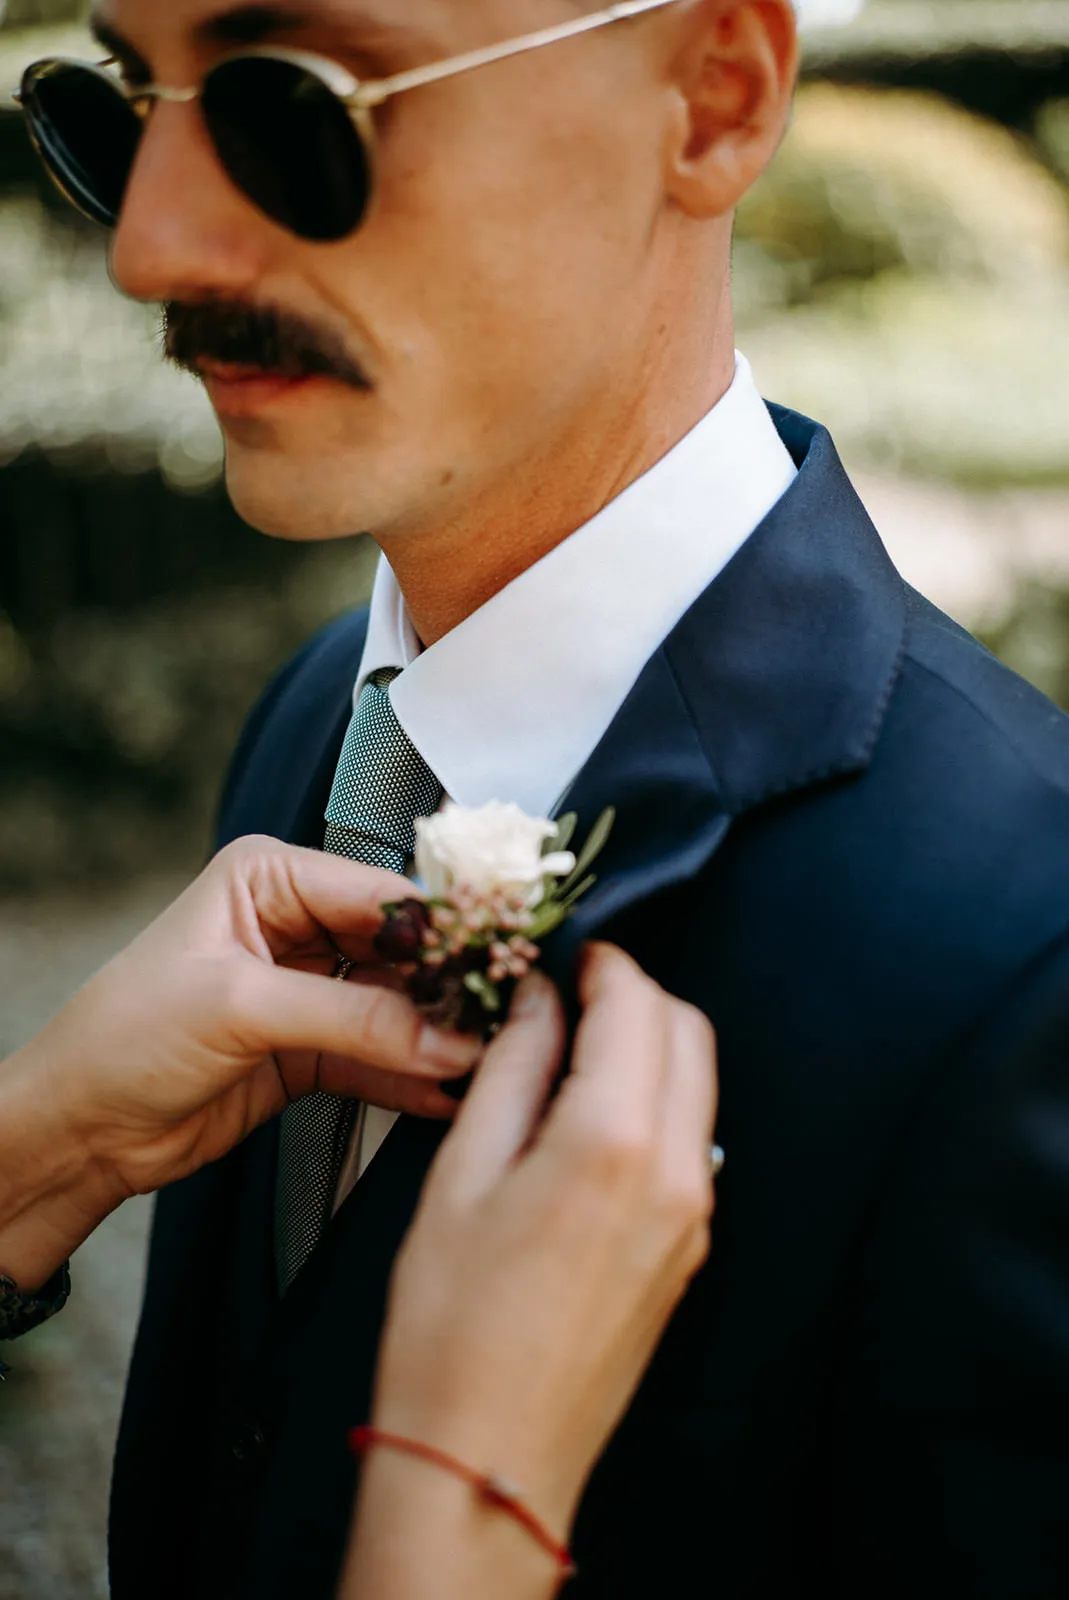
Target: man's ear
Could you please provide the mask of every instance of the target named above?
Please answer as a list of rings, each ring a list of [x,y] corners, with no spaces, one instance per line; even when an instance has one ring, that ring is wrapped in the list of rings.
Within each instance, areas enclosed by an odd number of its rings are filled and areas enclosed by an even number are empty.
[[[666,152],[666,187],[670,198],[687,214],[700,219],[729,214],[769,164],[787,127],[800,58],[793,0],[702,0],[687,13],[672,70],[677,101],[675,124]]]

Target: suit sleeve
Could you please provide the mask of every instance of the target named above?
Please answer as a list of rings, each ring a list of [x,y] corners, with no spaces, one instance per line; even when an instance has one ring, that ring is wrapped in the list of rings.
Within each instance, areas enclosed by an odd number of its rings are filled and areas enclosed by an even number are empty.
[[[1069,936],[1063,936],[1014,986],[944,1066],[914,1115],[862,1260],[855,1356],[844,1373],[836,1548],[844,1565],[843,1592],[859,1596],[940,1596],[944,1600],[1061,1600],[1069,1596]]]
[[[23,1337],[57,1315],[67,1304],[71,1290],[69,1262],[59,1269],[42,1289],[32,1294],[22,1294],[10,1279],[0,1278],[0,1341],[8,1341]],[[5,1369],[0,1362],[0,1378]]]

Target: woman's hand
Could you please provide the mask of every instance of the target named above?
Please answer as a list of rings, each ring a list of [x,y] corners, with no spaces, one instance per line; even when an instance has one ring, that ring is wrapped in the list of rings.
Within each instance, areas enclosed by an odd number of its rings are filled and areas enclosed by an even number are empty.
[[[157,1189],[222,1156],[294,1098],[320,1088],[431,1117],[451,1117],[457,1106],[441,1092],[440,1081],[469,1071],[479,1048],[471,1041],[427,1029],[409,1000],[385,987],[331,980],[339,949],[370,972],[383,901],[411,892],[411,884],[390,874],[267,839],[245,839],[225,850],[181,898],[81,991],[35,1040],[0,1065],[0,1269],[28,1289],[36,1288],[123,1198]]]
[[[707,1256],[713,1199],[710,1153],[716,1109],[715,1041],[703,1015],[666,995],[623,954],[604,945],[588,951],[580,989],[585,1011],[576,1041],[572,1073],[546,1112],[564,1048],[560,1003],[545,978],[534,977],[519,991],[511,1022],[491,1048],[431,1174],[416,1221],[398,1261],[381,1357],[374,1421],[381,1428],[435,1445],[481,1471],[496,1471],[519,1483],[537,1512],[564,1542],[587,1477],[625,1409],[687,1284]],[[379,1561],[389,1561],[391,1595],[415,1596],[439,1525],[435,1595],[488,1593],[550,1593],[553,1564],[506,1518],[479,1508],[472,1493],[437,1470],[379,1448],[366,1463],[359,1527],[346,1595],[376,1594]]]

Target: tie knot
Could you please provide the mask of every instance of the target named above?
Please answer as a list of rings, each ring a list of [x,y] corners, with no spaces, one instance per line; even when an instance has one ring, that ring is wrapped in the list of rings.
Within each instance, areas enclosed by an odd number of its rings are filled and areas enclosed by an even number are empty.
[[[442,788],[401,725],[392,706],[388,688],[400,673],[394,668],[373,673],[364,686],[346,738],[326,814],[328,851],[404,873],[415,848],[414,819],[436,813],[443,796]]]

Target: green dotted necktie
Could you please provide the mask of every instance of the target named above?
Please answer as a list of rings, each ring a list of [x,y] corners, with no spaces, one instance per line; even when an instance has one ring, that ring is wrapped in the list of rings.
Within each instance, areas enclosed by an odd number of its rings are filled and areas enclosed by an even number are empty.
[[[402,874],[407,870],[414,849],[416,817],[435,814],[443,797],[443,790],[401,726],[390,703],[389,686],[399,673],[391,670],[375,673],[364,687],[344,745],[326,815],[325,851]],[[275,1215],[276,1268],[280,1293],[285,1294],[318,1243],[331,1217],[338,1180],[361,1109],[357,1101],[319,1092],[290,1105],[281,1120]]]

